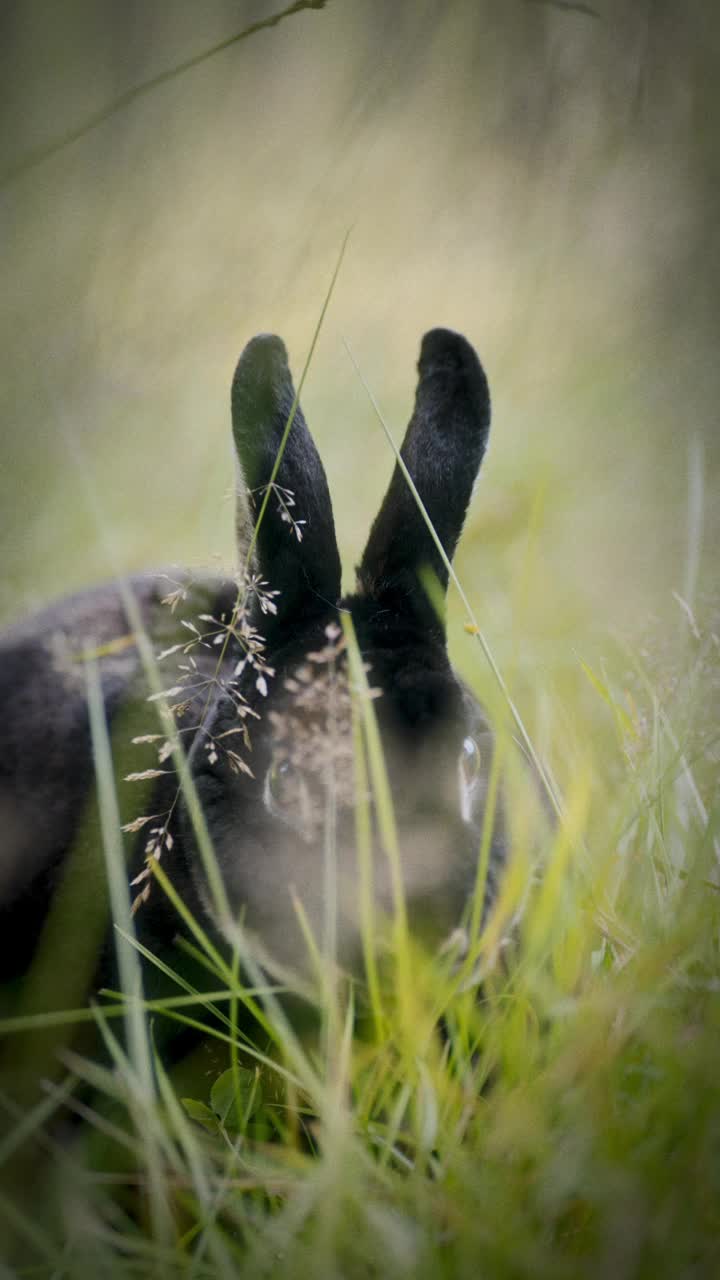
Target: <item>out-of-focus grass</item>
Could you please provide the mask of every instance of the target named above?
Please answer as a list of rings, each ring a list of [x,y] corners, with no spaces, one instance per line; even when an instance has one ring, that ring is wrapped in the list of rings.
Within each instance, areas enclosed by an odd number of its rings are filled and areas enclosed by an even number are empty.
[[[700,177],[704,133],[694,129],[695,113],[714,109],[702,56],[708,32],[655,14],[648,43],[645,16],[619,4],[600,6],[601,20],[539,4],[460,3],[441,15],[433,5],[359,3],[301,14],[165,86],[2,191],[3,245],[0,516],[3,553],[0,616],[9,618],[57,592],[105,577],[110,569],[79,491],[74,441],[90,460],[95,488],[126,566],[229,559],[231,519],[220,497],[232,484],[227,401],[233,363],[248,336],[268,328],[284,334],[297,370],[342,236],[352,226],[348,255],[303,400],[329,471],[348,577],[392,465],[342,345],[346,335],[398,435],[409,412],[419,338],[424,329],[443,322],[468,333],[487,365],[496,410],[491,448],[461,555],[464,578],[502,644],[529,626],[547,646],[609,618],[636,631],[671,586],[681,590],[686,556],[688,440],[704,441],[708,484],[718,477],[712,415],[717,401],[712,260],[695,253],[711,211]],[[7,164],[135,84],[258,17],[257,6],[218,5],[202,14],[186,2],[149,15],[145,8],[73,3],[63,7],[24,6],[8,18],[2,78],[13,129],[0,156]],[[524,570],[530,521],[535,519],[532,582],[522,620],[510,613],[508,587]],[[711,546],[718,519],[706,501],[703,547]]]
[[[208,1026],[217,1048],[193,1076],[173,1081],[157,1063],[157,1104],[150,1101],[118,1047],[115,1074],[74,1057],[71,1066],[96,1092],[83,1132],[62,1148],[46,1137],[42,1182],[11,1202],[3,1191],[0,1213],[21,1257],[36,1275],[260,1275],[281,1266],[285,1275],[411,1276],[466,1275],[669,1277],[713,1274],[720,1259],[718,1145],[720,1137],[718,925],[720,921],[717,736],[707,703],[719,680],[716,631],[696,620],[697,632],[679,653],[617,653],[597,667],[578,654],[582,686],[544,687],[546,759],[564,789],[564,822],[555,828],[540,821],[537,788],[511,754],[505,754],[504,784],[511,834],[509,869],[497,904],[469,954],[424,955],[406,932],[400,901],[378,986],[327,984],[321,964],[317,1000],[322,1035],[299,1040],[272,993],[253,1033],[235,966],[219,965],[206,1009],[179,984],[179,1000],[149,1008],[154,1027],[185,1014]],[[384,794],[382,761],[363,710],[357,747],[392,846],[392,798]],[[16,1158],[47,1123],[48,1105],[18,1120],[0,1147],[0,1165]],[[112,774],[99,758],[107,804],[111,810]],[[521,904],[524,909],[508,946],[509,927]],[[217,1006],[231,1015],[217,1024]]]
[[[25,1220],[1,1201],[40,1275],[282,1274],[698,1277],[713,1274],[720,1259],[718,1089],[718,659],[711,548],[717,541],[715,257],[698,253],[712,221],[699,174],[704,134],[696,120],[715,118],[698,30],[658,16],[646,46],[635,6],[598,6],[602,22],[540,6],[457,5],[439,22],[424,5],[330,4],[171,87],[2,194],[6,252],[0,334],[2,617],[110,572],[76,473],[81,458],[122,562],[129,567],[230,557],[231,522],[228,387],[235,355],[251,334],[269,328],[284,334],[298,370],[344,230],[353,225],[348,255],[303,400],[328,470],[348,579],[393,463],[341,343],[346,334],[397,438],[409,413],[419,334],[437,322],[463,329],[486,361],[495,403],[491,444],[456,568],[533,735],[567,797],[569,832],[540,839],[544,873],[533,884],[515,950],[492,968],[499,919],[485,933],[483,994],[458,992],[452,970],[413,953],[414,1016],[382,1017],[351,1048],[341,1002],[304,1074],[235,1061],[232,1109],[211,1075],[187,1112],[161,1071],[158,1143],[173,1227],[155,1236],[135,1214],[144,1182],[142,1132],[127,1133],[125,1163],[51,1147],[48,1201],[29,1203]],[[40,6],[16,17],[5,85],[18,127],[10,151],[38,141],[136,80],[225,34],[238,16],[219,5],[199,23],[196,5],[126,20],[122,59],[99,6],[68,6],[60,27]],[[514,863],[502,911],[508,919],[527,884],[536,815],[525,781],[511,778]],[[451,596],[452,656],[501,719],[492,680]],[[3,1158],[47,1119],[45,1106],[0,1149]],[[124,1085],[77,1062],[111,1096]],[[446,1039],[432,1030],[444,1012]]]

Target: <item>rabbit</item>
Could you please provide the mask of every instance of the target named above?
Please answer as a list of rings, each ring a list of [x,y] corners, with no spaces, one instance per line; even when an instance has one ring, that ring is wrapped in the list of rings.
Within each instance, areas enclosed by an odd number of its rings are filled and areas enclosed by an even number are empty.
[[[150,640],[166,654],[160,665],[176,709],[177,729],[218,865],[230,915],[282,966],[302,966],[307,952],[293,894],[317,936],[325,918],[323,854],[331,814],[335,856],[338,959],[352,967],[358,963],[361,930],[355,833],[358,798],[344,616],[351,619],[380,733],[395,815],[409,928],[437,942],[459,925],[475,884],[493,739],[484,711],[449,663],[444,619],[425,575],[447,592],[448,571],[398,464],[357,568],[356,591],[343,597],[331,499],[324,470],[294,389],[283,340],[263,333],[249,341],[237,364],[230,395],[237,475],[236,524],[242,582],[146,574],[74,595],[9,628],[0,640],[0,735],[0,981],[13,991],[44,945],[68,980],[62,999],[75,1005],[113,949],[101,872],[85,673],[88,655],[97,663],[119,773],[158,773],[151,794],[130,826],[137,935],[151,951],[171,950],[182,923],[144,865],[147,856],[158,861],[191,912],[211,935],[221,937],[224,926],[208,884],[189,805],[162,742],[128,743],[156,728],[127,599],[129,589]],[[454,331],[437,327],[422,338],[415,403],[401,453],[448,558],[454,555],[489,435],[490,403],[486,375],[471,344]],[[387,857],[376,849],[372,882],[379,921],[393,914],[393,882]],[[501,814],[495,820],[484,906],[490,906],[504,865],[505,841]],[[74,885],[60,930],[53,927],[53,905],[67,888],[72,863]],[[118,781],[124,819],[133,817],[134,784]],[[275,475],[273,470],[289,418],[292,422]]]

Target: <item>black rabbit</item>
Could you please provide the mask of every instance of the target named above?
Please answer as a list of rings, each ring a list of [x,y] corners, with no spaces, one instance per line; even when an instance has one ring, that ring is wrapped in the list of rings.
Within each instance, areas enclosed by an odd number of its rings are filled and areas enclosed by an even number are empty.
[[[448,573],[400,468],[396,467],[358,568],[356,593],[340,599],[341,570],[326,476],[299,406],[295,411],[276,475],[273,470],[295,397],[285,348],[279,337],[260,335],[245,346],[232,383],[232,421],[238,468],[237,527],[244,586],[218,581],[175,583],[176,614],[160,601],[171,593],[165,575],[135,577],[129,584],[148,636],[180,670],[166,680],[230,911],[277,961],[298,965],[307,954],[290,890],[295,891],[315,932],[323,932],[323,851],[330,812],[335,849],[338,956],[352,966],[358,954],[360,932],[354,823],[357,795],[343,613],[350,616],[372,693],[392,793],[410,927],[440,939],[459,923],[475,882],[492,740],[481,707],[449,665],[443,618],[425,585],[429,573],[445,592]],[[110,951],[105,893],[95,871],[99,839],[94,813],[93,761],[83,657],[94,654],[121,774],[146,770],[157,743],[133,748],[140,761],[126,762],[129,738],[156,730],[136,640],[119,585],[112,584],[67,599],[8,630],[0,642],[0,842],[0,979],[12,993],[43,945],[69,980],[62,999],[76,1005],[73,965],[81,985],[98,973],[91,951]],[[462,335],[436,328],[422,339],[415,406],[401,453],[448,557],[453,556],[487,440],[490,414],[486,377],[474,351]],[[163,893],[142,870],[147,852],[153,853],[203,928],[222,932],[186,802],[168,758],[142,813],[156,815],[135,835],[132,874],[141,901],[135,917],[139,936],[154,952],[170,946],[180,924]],[[393,912],[392,878],[386,857],[375,851],[374,892],[379,916]],[[503,858],[503,834],[498,820],[492,846],[485,905],[492,899]],[[64,891],[70,904],[58,935],[51,906]],[[138,801],[132,785],[120,783],[126,821]]]

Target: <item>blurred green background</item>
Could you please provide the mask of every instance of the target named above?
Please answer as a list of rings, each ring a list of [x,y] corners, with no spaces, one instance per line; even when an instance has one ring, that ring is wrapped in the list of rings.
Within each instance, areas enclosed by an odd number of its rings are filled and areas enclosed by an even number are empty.
[[[411,410],[419,336],[440,323],[465,332],[481,353],[493,390],[494,433],[456,565],[499,659],[520,668],[569,664],[607,633],[638,638],[656,617],[682,619],[673,590],[696,608],[713,589],[718,530],[718,301],[720,158],[720,10],[702,0],[601,0],[576,5],[524,0],[331,0],[257,33],[136,99],[79,139],[27,168],[24,162],[133,88],[283,8],[283,3],[208,1],[4,0],[0,13],[2,295],[1,326],[0,618],[8,620],[55,595],[127,568],[232,561],[232,478],[228,400],[234,362],[246,340],[261,329],[282,333],[299,376],[343,237],[352,228],[348,249],[306,386],[303,404],[328,470],[347,584],[392,468],[391,455],[342,343],[346,337],[398,440]],[[452,641],[463,665],[463,634]]]

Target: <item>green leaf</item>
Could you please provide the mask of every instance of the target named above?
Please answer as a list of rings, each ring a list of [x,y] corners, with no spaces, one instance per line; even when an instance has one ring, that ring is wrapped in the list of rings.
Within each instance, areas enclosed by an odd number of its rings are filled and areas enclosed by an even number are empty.
[[[222,1124],[230,1128],[238,1128],[237,1117],[241,1114],[246,1121],[257,1111],[262,1101],[262,1091],[258,1077],[255,1071],[245,1068],[238,1068],[236,1073],[231,1068],[222,1073],[215,1081],[211,1089],[210,1100],[212,1110]]]
[[[212,1110],[204,1102],[189,1098],[182,1098],[181,1104],[189,1118],[198,1122],[209,1132],[213,1133],[217,1133],[219,1129],[218,1119]]]

